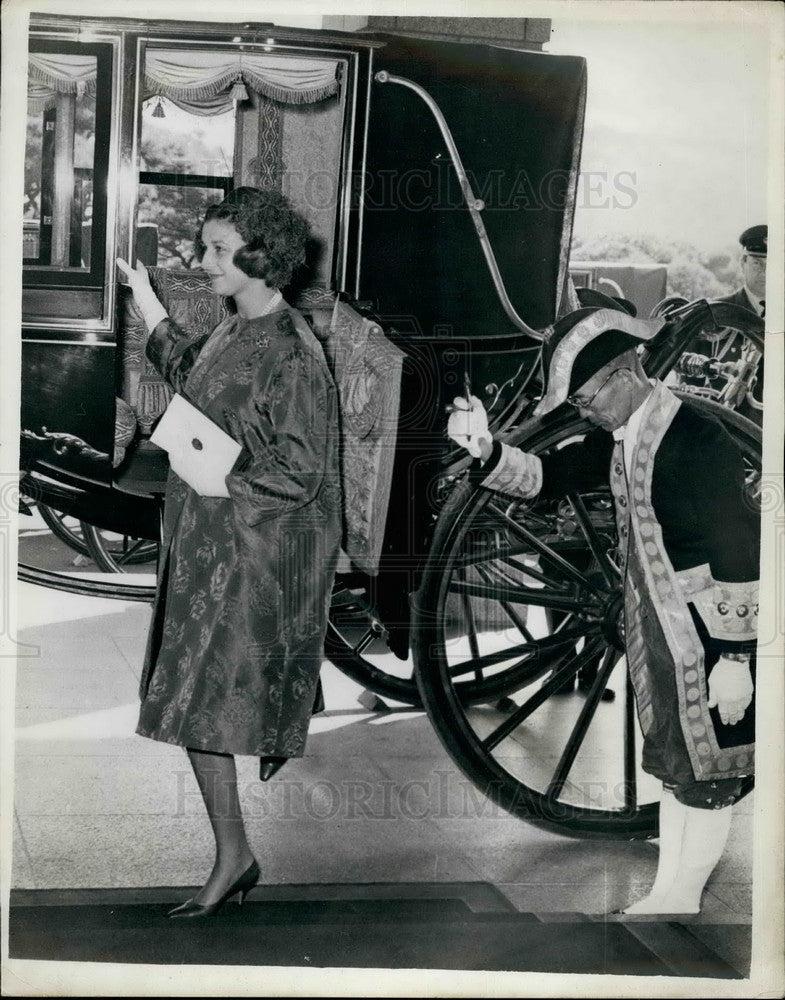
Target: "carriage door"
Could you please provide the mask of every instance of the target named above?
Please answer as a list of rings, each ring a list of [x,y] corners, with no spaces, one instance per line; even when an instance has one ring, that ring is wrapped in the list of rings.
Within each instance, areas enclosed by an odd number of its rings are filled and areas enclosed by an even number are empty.
[[[473,393],[483,400],[496,426],[515,405],[540,343],[536,333],[555,320],[565,291],[585,99],[585,61],[494,47],[381,36],[385,46],[375,53],[363,198],[362,245],[357,297],[369,301],[385,326],[396,330],[406,355],[392,493],[401,499],[389,518],[385,546],[391,561],[403,562],[424,553],[446,445],[444,406],[470,382]]]
[[[515,312],[530,327],[541,329],[554,321],[561,300],[571,233],[585,98],[585,60],[481,45],[442,43],[385,36],[385,47],[375,54],[364,205],[361,295],[374,301],[381,315],[417,316],[423,337],[437,333],[475,340],[523,329],[511,315]],[[480,219],[499,269],[497,278],[490,272],[449,145],[440,127],[440,117],[450,134],[478,206]],[[505,291],[513,313],[502,305]]]
[[[23,226],[22,467],[48,466],[102,483],[111,478],[115,397],[112,273],[109,266],[116,199],[116,154],[117,121],[113,117],[118,39],[97,34],[88,43],[49,35],[30,34],[24,184]]]

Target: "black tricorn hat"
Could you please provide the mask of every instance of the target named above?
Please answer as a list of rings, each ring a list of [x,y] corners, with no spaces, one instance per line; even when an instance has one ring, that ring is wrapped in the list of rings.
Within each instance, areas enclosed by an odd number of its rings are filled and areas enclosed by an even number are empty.
[[[767,243],[768,229],[767,225],[755,225],[745,230],[740,236],[739,241],[746,252],[757,255],[767,255]]]
[[[640,319],[631,315],[614,302],[614,308],[582,307],[557,321],[546,343],[543,355],[543,364],[545,376],[545,391],[534,412],[538,417],[551,412],[611,361],[628,351],[653,338],[667,322],[666,318]]]
[[[576,293],[581,306],[589,306],[599,308],[620,308],[632,316],[637,316],[637,310],[633,303],[626,299],[621,297],[612,297],[594,288],[581,287],[576,289]]]

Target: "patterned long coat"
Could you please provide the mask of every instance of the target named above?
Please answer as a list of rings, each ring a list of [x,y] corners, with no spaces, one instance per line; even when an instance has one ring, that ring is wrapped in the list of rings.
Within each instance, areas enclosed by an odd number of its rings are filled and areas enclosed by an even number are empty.
[[[209,337],[192,339],[168,318],[155,326],[146,353],[164,377],[244,447],[226,481],[230,498],[202,498],[172,471],[167,486],[158,589],[140,689],[139,735],[199,750],[250,755],[300,756],[303,752],[317,683],[341,531],[337,395],[320,346],[300,315],[284,303],[280,311],[249,321],[233,315],[220,323]]]

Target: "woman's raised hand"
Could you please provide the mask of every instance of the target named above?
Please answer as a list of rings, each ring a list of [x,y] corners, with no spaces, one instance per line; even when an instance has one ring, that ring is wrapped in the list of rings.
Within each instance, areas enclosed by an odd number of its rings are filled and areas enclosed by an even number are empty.
[[[146,294],[155,295],[150,284],[148,272],[144,264],[137,259],[136,266],[134,270],[128,262],[123,259],[118,257],[116,261],[118,268],[125,276],[136,298],[139,294],[144,297]]]
[[[141,261],[137,260],[135,270],[128,262],[121,258],[116,258],[118,268],[126,278],[128,283],[131,288],[135,302],[141,312],[149,331],[167,315],[167,311],[157,297],[151,286],[147,269]]]
[[[481,446],[481,441],[492,442],[492,437],[488,429],[487,414],[480,399],[472,395],[467,399],[463,397],[455,397],[452,406],[447,408],[450,412],[447,429],[447,433],[450,438],[469,452],[474,458],[482,457]]]

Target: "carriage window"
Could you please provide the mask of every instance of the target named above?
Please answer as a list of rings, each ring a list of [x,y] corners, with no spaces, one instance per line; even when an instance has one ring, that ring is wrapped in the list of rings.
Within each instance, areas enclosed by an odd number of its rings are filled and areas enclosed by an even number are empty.
[[[329,286],[332,280],[345,104],[339,83],[345,67],[342,61],[311,53],[283,53],[263,45],[246,48],[193,49],[186,47],[157,47],[152,41],[145,50],[143,108],[140,143],[138,256],[146,263],[179,268],[193,267],[193,236],[206,207],[237,185],[281,189],[308,219],[313,237],[307,282]]]
[[[39,53],[31,53],[25,169],[24,214],[24,263],[64,270],[68,269],[89,270],[91,261],[96,112],[95,87],[97,57],[62,53],[54,57]]]
[[[23,204],[21,210],[23,233],[23,314],[26,322],[34,323],[68,319],[92,321],[102,318],[105,306],[107,204],[111,124],[113,45],[108,42],[79,42],[31,37],[29,49],[27,115]]]
[[[234,110],[208,117],[191,113],[162,96],[147,99],[143,108],[142,123],[137,244],[137,256],[147,264],[178,268],[190,268],[194,263],[194,237],[199,223],[209,205],[221,200],[232,185],[235,132]]]

